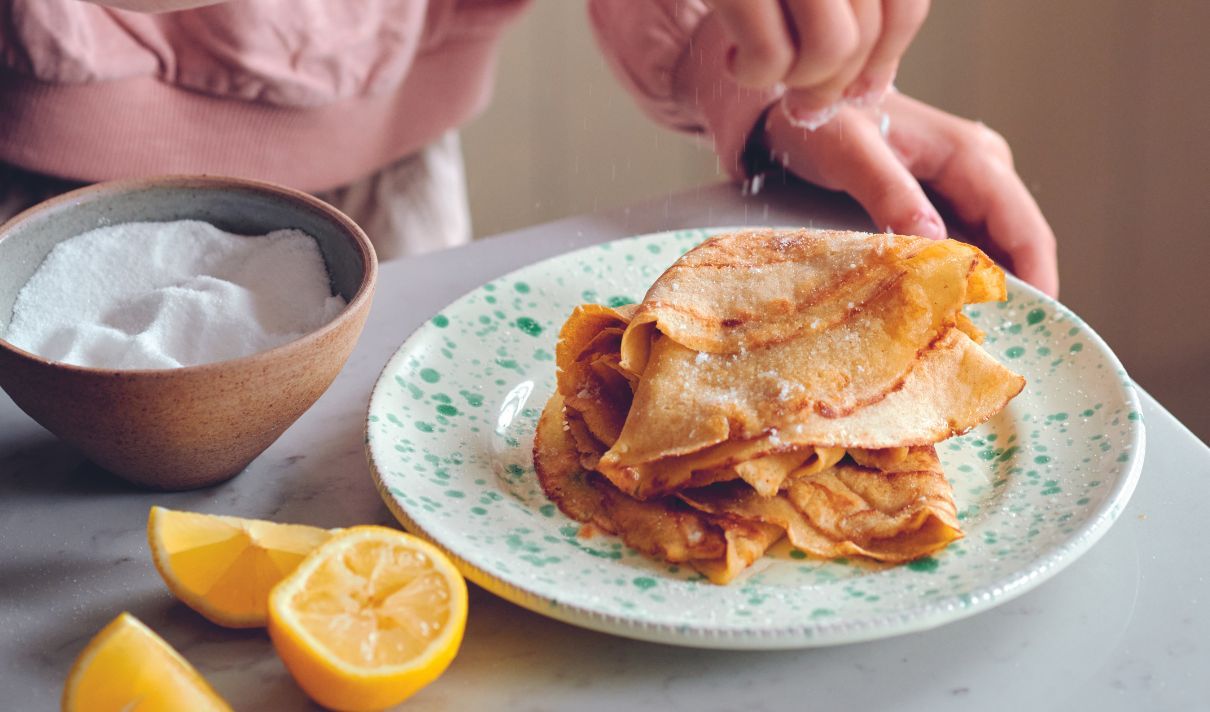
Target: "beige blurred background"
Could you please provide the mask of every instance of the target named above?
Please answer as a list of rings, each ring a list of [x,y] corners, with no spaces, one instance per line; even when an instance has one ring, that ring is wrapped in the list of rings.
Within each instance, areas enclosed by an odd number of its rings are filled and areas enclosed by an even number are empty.
[[[1134,378],[1204,439],[1210,439],[1210,171],[1210,47],[1204,35],[1210,24],[1210,3],[1199,0],[1090,0],[991,2],[934,0],[931,15],[905,60],[897,84],[902,91],[995,127],[1011,141],[1019,170],[1052,223],[1060,243],[1063,301],[1089,321],[1118,353]],[[595,209],[603,209],[722,179],[711,152],[648,121],[614,80],[597,51],[581,0],[537,0],[522,24],[512,30],[504,48],[494,103],[464,134],[475,233],[482,236]]]

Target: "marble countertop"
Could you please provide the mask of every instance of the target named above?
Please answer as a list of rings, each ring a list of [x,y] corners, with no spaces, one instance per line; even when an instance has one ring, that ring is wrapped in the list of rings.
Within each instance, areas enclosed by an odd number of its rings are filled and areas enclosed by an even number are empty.
[[[1210,490],[1210,451],[1148,395],[1142,394],[1148,444],[1142,480],[1124,516],[1088,554],[1039,588],[984,614],[917,634],[853,645],[785,652],[728,652],[681,649],[611,637],[546,619],[472,587],[470,617],[462,651],[446,674],[403,706],[409,709],[617,710],[628,709],[700,710],[814,708],[921,710],[1210,710],[1210,577],[1200,565],[1204,547],[1196,542]],[[183,653],[237,710],[313,709],[283,669],[263,631],[228,631],[211,625],[170,597],[151,564],[145,538],[146,511],[153,505],[330,526],[392,521],[370,478],[362,447],[362,424],[370,388],[387,358],[416,326],[455,297],[484,281],[535,260],[608,239],[675,227],[751,224],[804,224],[866,227],[855,207],[832,194],[774,186],[745,199],[731,186],[714,186],[616,211],[580,216],[492,238],[458,250],[383,265],[377,299],[362,339],[341,375],[322,399],[239,477],[215,488],[185,493],[151,493],[135,489],[92,465],[23,415],[5,395],[0,404],[0,708],[23,711],[55,708],[68,667],[87,640],[122,609],[134,613]]]

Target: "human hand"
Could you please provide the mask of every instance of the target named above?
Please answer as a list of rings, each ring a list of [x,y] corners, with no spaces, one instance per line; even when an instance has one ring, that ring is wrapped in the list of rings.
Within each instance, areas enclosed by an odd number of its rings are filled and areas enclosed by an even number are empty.
[[[783,108],[792,120],[812,130],[828,122],[842,100],[855,105],[877,105],[892,84],[901,58],[928,13],[929,0],[707,0],[733,43],[728,51],[727,66],[737,82],[746,86],[765,89],[784,84]]]
[[[91,3],[117,9],[143,13],[153,14],[171,12],[196,8],[221,3],[227,0],[86,0]]]
[[[825,188],[847,192],[865,208],[879,229],[940,239],[946,236],[945,224],[924,190],[925,186],[953,212],[967,238],[1013,268],[1014,273],[1053,297],[1058,293],[1058,279],[1055,237],[1040,209],[1014,169],[1009,146],[999,134],[980,123],[964,120],[893,91],[879,108],[842,107],[832,121],[815,132],[796,127],[781,111],[769,111],[763,140],[772,158],[805,180]]]

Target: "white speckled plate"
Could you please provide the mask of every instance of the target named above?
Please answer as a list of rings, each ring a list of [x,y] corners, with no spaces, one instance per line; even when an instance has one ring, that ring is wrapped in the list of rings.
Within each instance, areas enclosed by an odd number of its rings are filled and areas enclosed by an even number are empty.
[[[1119,516],[1138,481],[1145,435],[1135,392],[1117,360],[1101,339],[1074,314],[1020,282],[1010,279],[1008,303],[968,307],[968,314],[988,334],[986,348],[1029,380],[1024,392],[987,425],[937,446],[951,481],[967,537],[937,555],[907,565],[880,570],[845,561],[819,563],[782,544],[728,587],[714,586],[690,569],[652,561],[605,535],[581,539],[577,526],[545,499],[533,472],[531,447],[536,418],[554,386],[553,354],[559,328],[574,306],[585,301],[618,304],[640,299],[650,284],[672,261],[711,232],[692,230],[630,238],[551,258],[493,281],[456,300],[412,335],[387,364],[370,400],[366,447],[382,497],[407,529],[442,546],[470,580],[524,607],[567,622],[629,637],[704,648],[791,648],[852,642],[921,630],[989,609],[1043,582],[1088,550]]]

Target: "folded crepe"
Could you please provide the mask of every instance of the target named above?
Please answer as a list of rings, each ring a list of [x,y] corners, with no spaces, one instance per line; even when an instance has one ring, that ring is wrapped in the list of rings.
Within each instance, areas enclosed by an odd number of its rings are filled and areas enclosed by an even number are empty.
[[[794,478],[782,493],[768,498],[737,482],[682,492],[678,497],[702,512],[777,525],[796,549],[823,559],[858,555],[883,562],[902,563],[934,552],[962,536],[950,485],[942,472],[934,447],[928,446],[911,449],[911,456],[885,469],[860,466],[856,457],[808,476]]]
[[[564,417],[563,395],[556,393],[548,402],[539,420],[534,447],[536,470],[545,493],[568,517],[597,527],[605,532],[619,535],[628,546],[645,554],[671,562],[692,565],[716,583],[726,583],[763,555],[767,548],[781,538],[786,531],[780,524],[699,510],[673,497],[644,501],[630,498],[619,491],[600,475],[584,468]]]
[[[570,516],[618,534],[633,548],[669,560],[693,564],[719,583],[731,579],[783,534],[799,549],[819,557],[858,555],[896,563],[932,553],[961,535],[951,491],[932,445],[987,420],[1021,390],[1025,381],[992,359],[978,344],[983,336],[960,311],[966,303],[1005,299],[1004,274],[978,249],[955,241],[843,232],[762,230],[717,235],[686,254],[654,283],[641,304],[615,309],[598,305],[579,306],[564,325],[557,348],[558,392],[543,418],[550,435],[540,426],[534,457],[546,493]],[[578,482],[582,496],[569,497],[568,481]]]

